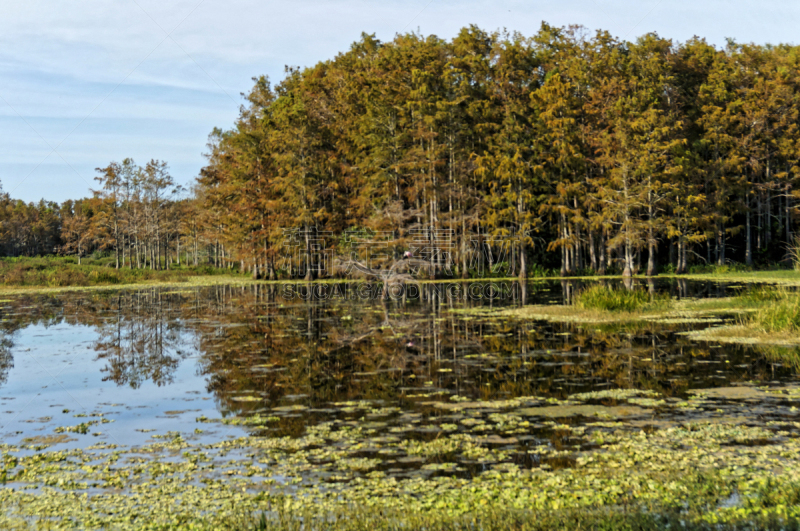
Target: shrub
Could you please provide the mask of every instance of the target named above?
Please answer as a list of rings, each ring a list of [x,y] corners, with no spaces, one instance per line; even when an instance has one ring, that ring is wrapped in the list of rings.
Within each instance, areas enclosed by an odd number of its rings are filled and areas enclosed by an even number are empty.
[[[731,273],[748,272],[753,270],[752,268],[744,264],[733,262],[725,265],[706,264],[704,265],[693,265],[689,267],[689,274],[695,274],[727,275]]]
[[[663,274],[668,275],[672,275],[676,274],[677,270],[676,266],[671,263],[667,263],[669,264],[662,265],[660,268],[660,273]]]
[[[106,283],[117,284],[120,282],[120,278],[113,271],[95,270],[88,275],[91,281],[98,283]]]
[[[540,264],[536,263],[529,267],[529,276],[534,278],[538,277],[541,278],[545,277],[558,276],[556,272],[550,269],[544,267]]]

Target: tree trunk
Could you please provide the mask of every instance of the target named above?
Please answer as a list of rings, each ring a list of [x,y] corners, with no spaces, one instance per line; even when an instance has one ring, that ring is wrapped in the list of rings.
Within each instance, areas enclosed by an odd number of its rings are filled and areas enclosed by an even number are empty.
[[[757,204],[757,217],[756,215],[757,223],[757,249],[760,250],[762,249],[762,226],[763,222],[762,203],[762,193],[763,192],[759,191],[756,198]]]
[[[309,230],[307,226],[305,232],[306,256],[306,262],[305,266],[306,270],[306,274],[304,280],[309,281],[314,281],[313,268],[311,264],[311,251]]]
[[[750,267],[753,265],[752,248],[751,221],[750,201],[749,196],[747,201],[746,220],[746,265]]]
[[[606,275],[606,250],[605,239],[602,233],[599,235],[598,250],[599,254],[598,259],[598,269],[597,271],[598,275]]]
[[[633,258],[631,246],[629,241],[627,237],[624,246],[624,262],[625,264],[622,275],[624,277],[631,277],[633,273]]]
[[[461,278],[463,279],[467,279],[469,274],[468,269],[468,248],[467,237],[466,224],[465,219],[462,219],[462,228],[461,251],[461,261],[462,265]]]
[[[657,249],[655,243],[651,241],[649,245],[648,253],[647,276],[653,276],[657,275],[656,268],[656,264],[655,257]]]
[[[596,249],[596,244],[593,231],[588,229],[588,242],[590,257],[590,266],[592,270],[596,272],[598,268]]]
[[[792,242],[791,220],[790,213],[791,206],[790,201],[790,186],[787,182],[785,192],[785,224],[786,240],[787,248],[791,248]]]

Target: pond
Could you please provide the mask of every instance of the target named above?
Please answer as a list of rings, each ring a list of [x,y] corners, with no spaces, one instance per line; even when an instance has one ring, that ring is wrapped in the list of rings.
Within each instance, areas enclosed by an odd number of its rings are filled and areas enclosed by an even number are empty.
[[[504,318],[470,310],[569,302],[582,281],[541,281],[526,283],[424,283],[384,295],[381,287],[368,284],[278,284],[77,292],[13,296],[0,303],[0,443],[4,465],[0,497],[8,509],[8,525],[42,518],[85,525],[130,524],[145,516],[169,524],[176,513],[216,514],[239,493],[247,507],[259,507],[260,494],[280,491],[296,496],[312,494],[328,500],[386,498],[425,499],[428,491],[500,475],[581,469],[588,459],[604,459],[605,445],[624,436],[703,426],[716,451],[728,443],[746,449],[795,443],[797,370],[754,347],[693,340],[684,333],[736,319],[723,313],[708,320],[591,325]],[[679,298],[729,297],[743,288],[736,285],[668,280],[643,287]],[[144,508],[131,500],[148,496],[148,489],[184,493],[180,510]],[[747,454],[748,463],[771,457]],[[659,450],[643,443],[640,452]]]

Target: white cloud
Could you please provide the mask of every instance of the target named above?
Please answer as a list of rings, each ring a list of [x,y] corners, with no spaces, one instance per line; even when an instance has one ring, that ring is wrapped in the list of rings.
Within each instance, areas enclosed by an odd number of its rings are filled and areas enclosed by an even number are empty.
[[[346,50],[363,32],[374,33],[382,40],[390,40],[397,32],[417,30],[450,39],[463,26],[474,23],[487,30],[506,28],[528,34],[536,33],[543,19],[555,25],[582,24],[591,29],[603,28],[618,36],[632,38],[649,31],[682,41],[697,34],[720,46],[729,35],[741,42],[794,42],[800,5],[775,1],[542,0],[535,2],[520,0],[388,0],[382,1],[308,0],[264,2],[260,0],[63,0],[59,1],[29,0],[22,2],[4,2],[0,9],[0,94],[15,110],[0,102],[0,180],[6,190],[37,165],[51,149],[15,114],[20,113],[52,146],[65,139],[58,152],[83,173],[114,159],[131,156],[144,160],[153,157],[169,160],[182,179],[190,180],[202,166],[205,137],[213,126],[229,127],[238,113],[239,93],[249,90],[254,75],[266,74],[279,82],[285,65],[308,66]],[[85,194],[87,186],[54,154],[14,194],[29,201],[43,196],[56,201]]]

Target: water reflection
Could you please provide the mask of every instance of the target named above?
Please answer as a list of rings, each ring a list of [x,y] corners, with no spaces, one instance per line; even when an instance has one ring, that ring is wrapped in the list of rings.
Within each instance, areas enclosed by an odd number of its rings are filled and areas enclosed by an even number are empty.
[[[136,389],[148,380],[160,386],[170,384],[178,366],[191,356],[197,358],[197,370],[223,413],[247,414],[268,407],[299,404],[322,411],[333,403],[369,399],[410,406],[417,396],[439,392],[483,399],[533,395],[563,397],[573,393],[619,387],[657,390],[667,396],[679,396],[690,388],[726,385],[739,381],[762,381],[793,377],[795,368],[779,366],[754,348],[696,343],[679,334],[703,324],[642,324],[599,327],[489,319],[458,312],[467,308],[571,302],[580,284],[572,281],[503,284],[496,290],[480,290],[480,297],[470,296],[473,283],[419,284],[416,296],[382,297],[364,297],[364,285],[338,285],[323,298],[315,285],[253,285],[245,287],[222,286],[178,291],[155,289],[101,293],[21,296],[3,306],[3,338],[0,342],[0,386],[13,362],[10,351],[12,334],[31,324],[55,325],[61,323],[91,326],[98,334],[92,345],[105,380]],[[665,291],[676,297],[723,296],[731,292],[723,286],[680,280],[644,285],[650,291]]]
[[[102,370],[107,374],[103,380],[111,380],[119,385],[128,385],[133,388],[139,388],[144,380],[150,380],[160,386],[172,382],[174,372],[181,360],[189,355],[185,339],[181,334],[179,300],[157,291],[141,291],[133,293],[120,293],[110,298],[112,317],[102,320],[97,326],[98,338],[93,346],[99,358],[107,363]]]
[[[10,349],[13,345],[12,340],[3,333],[0,339],[0,388],[6,383],[8,376],[8,372],[13,366],[13,358]]]

